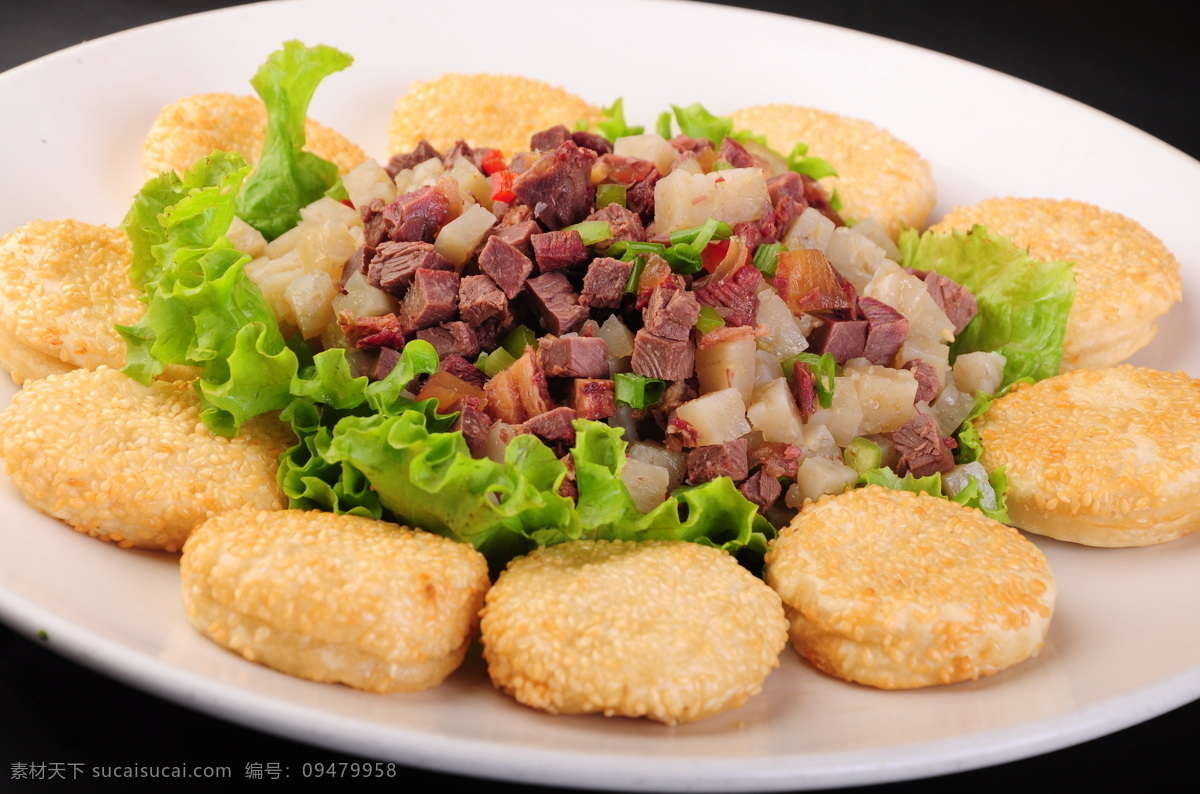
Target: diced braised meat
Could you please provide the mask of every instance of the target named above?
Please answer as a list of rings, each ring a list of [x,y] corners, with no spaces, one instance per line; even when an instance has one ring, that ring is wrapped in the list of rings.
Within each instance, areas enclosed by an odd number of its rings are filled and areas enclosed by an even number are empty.
[[[526,282],[532,301],[533,309],[542,321],[542,325],[549,333],[560,336],[576,329],[589,317],[588,309],[578,304],[578,297],[574,292],[568,279],[561,273],[554,272],[537,277]]]
[[[601,135],[587,131],[577,131],[572,133],[571,138],[576,144],[582,148],[590,149],[600,155],[612,153],[613,149],[612,144],[605,138]]]
[[[603,420],[616,414],[615,385],[613,380],[607,379],[580,378],[573,381],[572,388],[569,398],[570,404],[575,410],[580,418],[592,420]]]
[[[473,150],[465,140],[459,139],[452,147],[442,158],[444,166],[448,168],[452,167],[454,163],[457,159],[464,158],[473,163]]]
[[[484,373],[464,356],[455,354],[450,354],[440,359],[439,368],[472,385],[482,388],[487,379]]]
[[[656,336],[674,340],[687,340],[700,315],[700,305],[695,294],[685,289],[667,289],[660,286],[655,288],[643,313],[645,329]]]
[[[377,248],[382,241],[389,239],[388,235],[391,228],[391,222],[384,216],[384,210],[387,205],[382,199],[376,198],[366,205],[359,208],[359,213],[363,223],[364,233],[364,243],[372,248]]]
[[[639,216],[617,203],[610,203],[603,208],[590,214],[586,220],[591,221],[603,221],[609,224],[611,234],[609,238],[596,244],[596,248],[604,248],[616,241],[645,242],[648,236]]]
[[[757,287],[761,279],[761,273],[751,264],[746,264],[724,278],[710,282],[694,292],[698,301],[713,308],[728,325],[754,325],[759,303],[757,292]]]
[[[800,174],[804,187],[804,197],[807,204],[820,212],[838,226],[844,226],[845,222],[833,208],[829,196],[817,181],[806,175]]]
[[[934,366],[921,359],[914,359],[904,363],[903,368],[912,371],[918,386],[913,402],[931,402],[937,395],[940,385],[938,374]]]
[[[801,416],[806,419],[814,414],[817,409],[816,376],[808,365],[798,361],[794,366],[792,375],[788,382],[791,393]]]
[[[383,380],[393,370],[400,360],[400,354],[398,350],[388,347],[380,347],[376,356],[369,369],[365,373],[372,381]]]
[[[693,344],[689,339],[677,340],[659,337],[644,328],[639,330],[635,336],[631,364],[632,371],[640,376],[674,381],[686,379],[692,375],[694,368],[695,353]]]
[[[571,139],[571,132],[563,125],[558,125],[531,135],[530,148],[534,151],[551,151],[558,148],[566,141]]]
[[[543,339],[539,345],[538,351],[547,377],[596,378],[607,378],[609,374],[607,343],[600,337],[561,337],[556,339]]]
[[[502,229],[509,226],[513,226],[534,220],[533,211],[531,207],[521,203],[516,203],[509,206],[504,213],[496,227],[498,229]],[[540,227],[534,226],[535,231]]]
[[[746,439],[740,438],[720,444],[697,447],[688,453],[687,466],[687,480],[689,484],[698,485],[722,476],[730,477],[734,482],[740,482],[748,478],[748,443]]]
[[[453,218],[455,205],[439,184],[425,186],[401,195],[383,210],[384,219],[391,224],[388,234],[391,240],[399,242],[433,242],[439,229]]]
[[[680,153],[689,152],[696,154],[701,154],[707,151],[712,151],[714,148],[713,144],[708,139],[698,139],[684,134],[680,134],[670,139],[668,143]]]
[[[464,276],[459,283],[459,312],[462,319],[473,326],[481,326],[487,321],[494,318],[506,319],[508,315],[508,299],[489,276],[484,275]]]
[[[381,243],[375,255],[368,265],[367,272],[369,284],[399,297],[403,297],[412,283],[417,269],[438,270],[454,270],[454,266],[435,251],[432,244],[425,242],[397,242],[388,241]]]
[[[575,430],[572,423],[576,418],[576,411],[568,407],[559,407],[534,416],[517,426],[518,433],[530,433],[545,441],[553,448],[564,452],[575,444]]]
[[[591,212],[594,202],[594,190],[591,183],[591,168],[596,159],[596,152],[578,147],[573,141],[568,140],[551,152],[542,157],[516,179],[511,190],[521,202],[533,208],[535,218],[551,231],[580,222]]]
[[[766,183],[772,205],[777,206],[782,198],[789,197],[798,204],[806,206],[805,191],[804,183],[799,173],[792,171],[788,171],[767,178]]]
[[[342,272],[338,284],[339,290],[344,291],[344,285],[349,278],[356,273],[367,274],[368,264],[375,256],[375,249],[366,245],[362,245],[346,261],[343,265]]]
[[[611,258],[597,258],[590,263],[584,277],[580,304],[596,308],[619,308],[626,291],[629,279],[632,273],[633,263]]]
[[[492,420],[487,414],[472,405],[466,404],[461,407],[460,414],[453,427],[452,431],[461,431],[473,457],[478,458],[485,457],[485,452]]]
[[[939,431],[936,420],[930,414],[918,413],[892,434],[892,442],[899,455],[898,474],[910,473],[915,477],[926,477],[936,472],[947,473],[954,467],[954,461],[951,451],[957,444],[953,439],[942,437]]]
[[[469,358],[476,358],[480,352],[480,345],[477,337],[471,326],[461,321],[453,321],[437,327],[421,329],[416,332],[416,337],[430,343],[441,358],[449,356],[459,356]]]
[[[380,316],[366,316],[354,318],[346,316],[337,318],[339,325],[347,336],[360,349],[373,349],[387,347],[399,349],[403,347],[408,338],[401,320],[394,313]]]
[[[778,442],[766,442],[750,451],[751,465],[760,465],[762,471],[766,476],[774,479],[783,477],[795,480],[800,463],[805,455],[803,449],[795,445]]]
[[[862,316],[869,323],[863,357],[875,365],[890,366],[907,337],[908,329],[908,321],[896,310],[877,300],[868,297],[858,298],[857,305]]]
[[[629,209],[637,214],[646,226],[654,220],[654,202],[655,186],[661,177],[656,169],[644,178],[627,187],[626,204]]]
[[[531,240],[531,236],[540,232],[540,227],[535,220],[532,219],[515,223],[496,227],[494,235],[514,247],[531,260],[534,254]]]
[[[954,325],[956,335],[961,333],[978,312],[978,302],[969,290],[943,275],[931,270],[923,279],[929,293]]]
[[[498,235],[493,235],[487,241],[478,258],[479,268],[485,274],[502,290],[509,300],[513,299],[521,290],[533,269],[533,262],[519,250]]]
[[[536,262],[540,273],[547,273],[568,268],[588,261],[589,255],[578,231],[572,229],[533,234],[531,240]]]
[[[765,475],[763,471],[759,470],[746,479],[739,487],[739,491],[750,501],[759,506],[759,511],[763,512],[777,501],[782,493],[782,487],[776,478]]]
[[[532,417],[549,411],[553,406],[549,393],[547,381],[538,356],[530,347],[517,361],[488,380],[484,387],[488,402],[486,408],[488,414],[495,419],[511,424],[519,424]]]
[[[810,351],[823,354],[830,353],[838,364],[843,364],[853,358],[863,357],[867,337],[868,323],[864,320],[842,320],[830,318],[812,332],[808,338]]]
[[[413,167],[432,158],[441,159],[441,154],[429,144],[426,140],[422,139],[413,150],[407,153],[396,154],[391,157],[385,168],[389,175],[394,179],[400,171]]]
[[[723,139],[719,152],[720,159],[725,160],[736,168],[742,168],[753,167],[755,163],[753,158],[743,145],[731,137],[727,137]]]
[[[400,316],[406,330],[411,331],[431,327],[452,320],[457,312],[458,290],[459,277],[455,271],[435,270],[421,268],[416,271],[411,285],[402,301]]]

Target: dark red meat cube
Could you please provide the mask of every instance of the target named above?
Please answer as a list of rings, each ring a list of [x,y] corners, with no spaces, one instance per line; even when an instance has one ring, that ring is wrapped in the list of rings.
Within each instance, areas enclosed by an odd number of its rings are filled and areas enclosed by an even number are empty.
[[[584,277],[580,303],[586,306],[601,308],[619,308],[626,292],[627,285],[632,272],[633,264],[612,258],[597,258],[590,263]]]
[[[576,144],[582,148],[590,149],[600,155],[611,153],[613,150],[612,144],[605,138],[601,135],[586,131],[577,131],[571,134],[571,138]]]
[[[574,330],[589,317],[588,309],[578,304],[578,297],[572,289],[569,280],[562,274],[557,272],[542,275],[527,282],[534,310],[541,320],[543,326],[549,333],[559,336]]]
[[[534,416],[517,426],[518,433],[530,433],[542,439],[555,448],[568,448],[574,445],[575,439],[575,430],[572,423],[576,418],[576,413],[574,409],[567,407],[559,407]]]
[[[842,320],[830,318],[824,321],[824,324],[814,330],[808,338],[810,350],[821,354],[830,353],[838,364],[843,364],[851,359],[863,357],[867,337],[868,323],[864,320]]]
[[[764,474],[771,478],[779,478],[784,477],[794,480],[797,475],[799,465],[805,455],[803,449],[795,445],[778,442],[766,442],[750,451],[750,457],[753,465],[760,465]]]
[[[339,319],[339,325],[347,336],[359,349],[374,349],[385,347],[401,349],[409,338],[400,319],[394,313],[380,316],[365,316],[347,320]]]
[[[721,476],[728,476],[735,482],[740,482],[748,478],[748,443],[746,439],[740,438],[725,443],[698,447],[688,453],[687,466],[687,480],[689,484],[698,485]]]
[[[437,327],[423,329],[416,331],[416,337],[429,342],[441,358],[449,356],[460,356],[468,358],[476,358],[480,352],[480,345],[477,337],[472,327],[466,323],[459,321],[453,321]]]
[[[531,135],[530,149],[537,152],[555,150],[566,141],[571,139],[571,132],[563,125],[558,125]]]
[[[677,340],[660,337],[643,328],[635,335],[631,366],[634,373],[642,376],[674,381],[687,379],[692,376],[694,369],[695,351],[691,340]]]
[[[714,150],[714,146],[709,140],[701,138],[701,139],[694,138],[685,134],[680,134],[670,139],[669,142],[679,153],[692,153],[698,155],[708,151]]]
[[[609,372],[607,343],[599,337],[562,337],[555,339],[544,339],[537,348],[547,377],[593,378],[608,378]]]
[[[928,414],[918,413],[892,434],[892,442],[899,455],[898,474],[910,473],[915,477],[924,477],[936,473],[947,473],[955,466],[951,451],[956,445],[953,439],[941,437],[936,420]]]
[[[482,388],[487,379],[486,375],[463,355],[449,354],[440,361],[439,368],[472,385]]]
[[[928,292],[954,325],[956,335],[961,333],[978,312],[978,302],[969,290],[940,273],[930,271],[925,275],[924,280]]]
[[[645,329],[656,336],[676,340],[685,340],[690,338],[691,331],[700,316],[700,305],[695,294],[685,289],[666,289],[659,285],[652,293],[649,302],[643,313]]]
[[[540,232],[540,227],[535,220],[530,219],[507,225],[502,225],[496,228],[493,236],[497,237],[514,247],[527,257],[533,259],[533,250],[531,239],[532,235]]]
[[[719,152],[719,157],[732,165],[736,168],[745,168],[754,166],[754,159],[746,149],[737,141],[730,137],[723,138]]]
[[[533,269],[533,262],[514,246],[497,235],[493,235],[487,241],[478,258],[479,267],[482,272],[491,278],[511,301],[521,290]]]
[[[586,220],[608,222],[610,229],[610,238],[595,244],[598,249],[606,248],[614,242],[619,241],[643,242],[647,240],[648,236],[639,216],[618,203],[610,203],[603,208],[590,214]]]
[[[459,313],[463,320],[474,326],[479,326],[494,318],[506,319],[508,315],[508,299],[489,276],[484,275],[464,276],[459,283]]]
[[[368,270],[368,264],[375,256],[375,249],[366,245],[362,245],[344,262],[338,285],[344,295],[344,285],[349,278],[356,273],[367,274]]]
[[[435,251],[432,244],[425,242],[397,242],[388,241],[381,243],[375,255],[368,264],[367,273],[369,284],[399,297],[403,297],[411,284],[418,269],[453,271],[455,267]]]
[[[813,415],[817,408],[816,377],[812,370],[807,364],[797,361],[794,366],[792,375],[788,382],[793,398],[802,417],[807,418]]]
[[[863,356],[875,365],[890,366],[906,339],[908,330],[908,321],[898,312],[880,301],[867,297],[857,299],[857,305],[862,317],[868,322],[868,329]]]
[[[694,292],[699,303],[712,307],[727,324],[737,326],[754,325],[759,303],[757,295],[757,288],[761,279],[761,273],[751,264],[746,264],[724,278],[710,282]]]
[[[607,379],[586,379],[582,378],[574,380],[569,400],[571,405],[575,410],[580,418],[592,420],[603,420],[616,414],[615,385],[613,380]]]
[[[429,185],[401,195],[383,210],[384,218],[392,225],[388,233],[391,240],[399,242],[433,242],[439,229],[453,218],[453,205],[450,198],[443,191],[439,185]]]
[[[459,278],[457,273],[453,271],[422,269],[416,271],[411,285],[402,301],[400,316],[406,330],[410,332],[440,324],[452,320],[457,312],[458,288]]]
[[[400,361],[400,354],[398,350],[388,347],[380,347],[372,363],[364,373],[354,372],[355,376],[366,373],[370,379],[376,381],[385,379]]]
[[[377,197],[365,206],[359,208],[359,213],[363,223],[364,231],[364,244],[376,249],[382,241],[389,239],[388,236],[392,223],[384,216],[385,202]]]
[[[656,169],[646,177],[627,187],[626,200],[627,207],[638,215],[643,223],[647,225],[654,220],[654,198],[655,186],[661,177]]]
[[[452,428],[453,431],[461,431],[473,457],[480,458],[484,456],[492,420],[487,414],[470,404],[463,404],[460,409],[460,414]]]
[[[442,155],[423,138],[411,152],[393,155],[390,159],[385,168],[389,175],[394,179],[400,171],[413,167],[432,158],[441,159]]]
[[[759,511],[763,512],[777,501],[782,493],[782,487],[777,479],[766,475],[760,469],[744,481],[739,487],[739,491],[750,501],[759,506]]]
[[[937,371],[933,365],[921,359],[913,359],[903,364],[903,369],[912,370],[918,386],[913,402],[931,402],[937,395],[940,384]]]
[[[513,193],[523,203],[533,208],[535,218],[548,229],[555,230],[580,222],[593,210],[594,190],[591,183],[591,170],[596,158],[595,152],[578,147],[573,141],[568,140],[551,152],[542,157],[519,176],[512,186]]]
[[[465,140],[459,139],[452,147],[442,158],[444,166],[448,168],[452,167],[456,159],[465,158],[474,165],[473,149]]]
[[[531,235],[531,242],[540,273],[547,273],[568,268],[587,261],[589,257],[587,249],[583,244],[581,236],[577,230],[562,230]]]
[[[791,171],[775,175],[767,178],[766,183],[772,205],[776,207],[782,198],[789,197],[798,204],[806,206],[805,191],[804,183],[799,173]]]

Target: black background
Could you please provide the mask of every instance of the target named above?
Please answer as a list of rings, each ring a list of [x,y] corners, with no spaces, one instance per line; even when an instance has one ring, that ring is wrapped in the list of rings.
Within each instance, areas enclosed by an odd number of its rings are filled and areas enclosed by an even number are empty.
[[[925,1],[904,3],[831,0],[823,2],[744,2],[724,3],[795,15],[877,34],[969,60],[1016,76],[1084,102],[1139,127],[1195,157],[1200,156],[1200,58],[1197,53],[1200,16],[1194,3],[1156,1],[1128,4],[1030,2],[1023,0],[994,3]],[[159,764],[230,765],[239,780],[247,762],[277,762],[292,768],[294,784],[301,763],[358,759],[274,737],[189,711],[112,681],[61,658],[32,640],[0,625],[0,788],[9,788],[12,763]],[[1148,722],[1086,744],[1018,762],[938,778],[858,789],[873,792],[1011,791],[1045,784],[1108,790],[1129,784],[1140,790],[1166,789],[1194,776],[1192,759],[1200,734],[1200,702],[1195,702]],[[108,0],[102,3],[62,0],[52,3],[5,3],[0,23],[0,71],[73,44],[145,23],[233,4],[217,0]],[[403,767],[390,785],[446,787],[479,782]],[[1139,190],[1140,174],[1124,172],[1120,153],[1114,153],[1112,176]],[[484,782],[489,793],[526,790],[529,786]],[[1200,210],[1200,195],[1179,204],[1181,213]],[[1198,605],[1178,605],[1186,628]]]

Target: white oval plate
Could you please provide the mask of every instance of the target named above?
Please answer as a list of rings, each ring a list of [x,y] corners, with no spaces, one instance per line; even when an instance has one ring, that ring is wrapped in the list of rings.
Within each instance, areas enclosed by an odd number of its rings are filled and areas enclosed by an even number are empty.
[[[28,508],[7,482],[0,483],[0,613],[29,633],[45,629],[59,652],[183,704],[310,743],[433,769],[535,783],[646,790],[798,789],[899,780],[983,766],[1049,751],[1125,727],[1200,696],[1200,634],[1186,605],[1200,603],[1200,535],[1157,548],[1102,551],[1039,540],[1057,575],[1061,597],[1047,646],[1035,660],[984,681],[925,691],[889,693],[844,684],[812,672],[788,649],[761,695],[731,714],[673,729],[641,721],[595,717],[554,718],[525,709],[493,691],[476,652],[445,686],[423,694],[384,697],[300,681],[243,661],[201,638],[186,623],[180,606],[174,557],[121,550],[72,532]],[[250,93],[246,82],[266,55],[287,38],[335,45],[356,55],[356,65],[323,84],[310,113],[382,158],[390,106],[411,82],[447,71],[494,71],[501,51],[504,69],[560,83],[600,104],[624,94],[630,118],[651,123],[667,103],[701,101],[717,113],[767,101],[789,101],[874,120],[929,157],[939,186],[938,215],[954,205],[1006,194],[1085,199],[1141,220],[1180,256],[1189,297],[1198,294],[1200,229],[1177,208],[1200,194],[1200,164],[1155,139],[1071,100],[982,68],[901,44],[819,24],[711,6],[618,0],[607,11],[650,31],[670,31],[692,53],[726,53],[730,57],[686,58],[602,58],[579,51],[589,32],[583,16],[533,0],[457,0],[455,19],[487,19],[487,25],[458,25],[428,4],[315,0],[243,7],[149,26],[89,43],[11,70],[0,78],[0,167],[7,189],[0,198],[0,232],[44,216],[117,224],[140,183],[140,141],[160,107],[190,93],[219,90]],[[1134,361],[1200,375],[1192,298],[1169,314],[1155,343]],[[1113,153],[1139,163],[1140,190],[1112,176]]]

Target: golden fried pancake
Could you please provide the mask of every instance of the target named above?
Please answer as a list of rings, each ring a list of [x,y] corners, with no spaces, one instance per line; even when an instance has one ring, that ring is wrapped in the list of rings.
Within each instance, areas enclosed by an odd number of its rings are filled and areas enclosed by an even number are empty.
[[[1018,385],[974,422],[985,445],[981,461],[989,471],[1004,465],[1009,480],[1008,509],[1015,525],[1031,532],[1093,546],[1141,546],[1169,541],[1200,529],[1200,382],[1185,375],[1127,366],[1070,372],[1030,385]]]
[[[840,678],[885,689],[906,689],[971,680],[998,672],[1031,657],[1042,647],[1054,605],[1056,587],[1045,556],[1017,531],[957,503],[928,495],[869,486],[808,504],[771,545],[764,579],[781,594],[790,621],[792,646],[818,669]]]
[[[473,547],[425,532],[367,518],[322,512],[242,510],[224,513],[204,523],[188,538],[181,561],[184,605],[191,623],[209,638],[251,660],[304,679],[340,683],[377,693],[411,692],[437,686],[461,664],[477,624],[477,616],[489,583],[486,560]]]
[[[216,150],[238,152],[251,164],[257,164],[265,137],[267,118],[265,107],[258,97],[219,93],[190,96],[164,108],[156,118],[144,142],[142,164],[146,179],[171,170],[181,174],[192,167],[196,160]],[[363,151],[340,134],[309,119],[305,126],[305,149],[337,165],[339,174],[344,175],[367,159]]]
[[[1077,293],[1068,319],[1061,370],[1104,368],[1119,363],[1149,343],[1157,331],[1156,320],[1182,298],[1178,261],[1153,234],[1128,217],[1080,201],[1024,198],[993,198],[969,207],[958,207],[930,229],[934,231],[968,230],[975,224],[983,224],[991,233],[1004,235],[1039,259],[1049,262],[1064,260],[1073,262]]]
[[[237,438],[216,437],[201,423],[199,399],[188,382],[157,382],[148,388],[104,365],[96,370],[79,369],[27,383],[0,414],[0,457],[18,490],[32,506],[65,522],[79,531],[123,546],[177,551],[193,528],[214,514],[249,505],[264,508],[282,508],[286,502],[275,480],[279,455],[294,442],[291,432],[275,418],[261,417],[246,424]]]
[[[560,88],[531,78],[494,74],[463,74],[449,73],[427,82],[413,84],[408,93],[397,100],[388,129],[389,152],[393,154],[411,151],[423,139],[443,152],[461,138],[473,146],[499,148],[507,155],[519,151],[528,151],[532,134],[560,124],[572,128],[580,118],[593,123],[601,118],[599,108]]]
[[[856,219],[874,217],[894,240],[905,227],[922,228],[935,204],[936,190],[930,166],[912,147],[869,122],[796,105],[769,104],[743,109],[732,114],[735,130],[748,129],[767,138],[768,145],[786,155],[799,142],[809,145],[809,155],[825,158],[838,172],[838,176],[819,180],[827,191],[837,190],[843,204],[842,216]]]
[[[125,364],[125,346],[113,325],[136,323],[146,308],[138,300],[139,292],[129,283],[130,245],[124,231],[70,220],[44,221],[38,220],[0,238],[0,362],[18,384],[77,367],[93,369],[103,365],[118,368]]]
[[[523,704],[557,714],[603,713],[609,716],[645,717],[669,724],[694,721],[738,707],[759,690],[786,643],[786,623],[778,596],[726,553],[713,548],[680,541],[615,542],[579,541],[539,549],[510,563],[488,595],[481,622],[481,637],[492,682]]]

